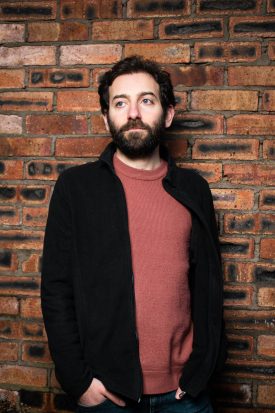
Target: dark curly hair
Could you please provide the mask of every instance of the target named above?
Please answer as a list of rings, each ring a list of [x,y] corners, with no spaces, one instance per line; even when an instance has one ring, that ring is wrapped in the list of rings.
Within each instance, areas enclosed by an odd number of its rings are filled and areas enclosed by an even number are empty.
[[[161,69],[161,67],[154,61],[144,59],[140,56],[135,55],[125,58],[117,63],[108,71],[104,73],[99,82],[98,92],[100,97],[101,112],[105,115],[109,109],[109,88],[117,77],[121,75],[144,72],[152,76],[159,85],[160,91],[160,98],[161,104],[165,114],[169,106],[175,106],[176,102],[169,73]]]

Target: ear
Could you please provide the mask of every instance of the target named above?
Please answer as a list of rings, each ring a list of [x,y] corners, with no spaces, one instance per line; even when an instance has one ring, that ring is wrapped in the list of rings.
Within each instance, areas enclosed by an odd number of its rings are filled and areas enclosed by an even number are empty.
[[[175,111],[174,107],[170,105],[167,110],[166,116],[165,119],[165,127],[168,128],[171,124],[173,120],[175,112]]]
[[[106,112],[105,114],[102,114],[103,119],[104,121],[105,127],[108,132],[110,132],[110,130],[108,120]]]

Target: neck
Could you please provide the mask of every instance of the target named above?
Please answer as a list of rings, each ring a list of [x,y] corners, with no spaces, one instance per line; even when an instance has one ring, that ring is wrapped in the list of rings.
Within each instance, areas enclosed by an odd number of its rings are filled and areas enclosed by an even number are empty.
[[[153,153],[145,157],[133,159],[128,157],[117,148],[116,153],[117,157],[124,163],[129,166],[138,169],[149,170],[153,170],[159,167],[161,163],[161,159],[159,153],[159,145],[154,151]]]

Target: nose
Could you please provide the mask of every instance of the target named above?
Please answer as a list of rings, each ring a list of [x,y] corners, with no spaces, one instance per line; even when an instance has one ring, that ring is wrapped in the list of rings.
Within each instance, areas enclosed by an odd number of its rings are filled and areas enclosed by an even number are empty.
[[[136,102],[132,102],[129,107],[128,115],[128,119],[136,119],[141,117],[140,114],[139,108],[137,103]]]

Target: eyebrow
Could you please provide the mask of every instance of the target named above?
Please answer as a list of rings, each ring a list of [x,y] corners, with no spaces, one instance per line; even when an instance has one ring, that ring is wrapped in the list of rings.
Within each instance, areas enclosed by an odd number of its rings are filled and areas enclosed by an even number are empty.
[[[144,91],[146,92],[142,92],[137,96],[140,97],[147,95],[150,95],[156,98],[157,100],[158,98],[153,92],[149,91]],[[129,95],[125,94],[121,94],[119,95],[115,95],[112,100],[113,102],[115,99],[122,98],[129,98]]]

